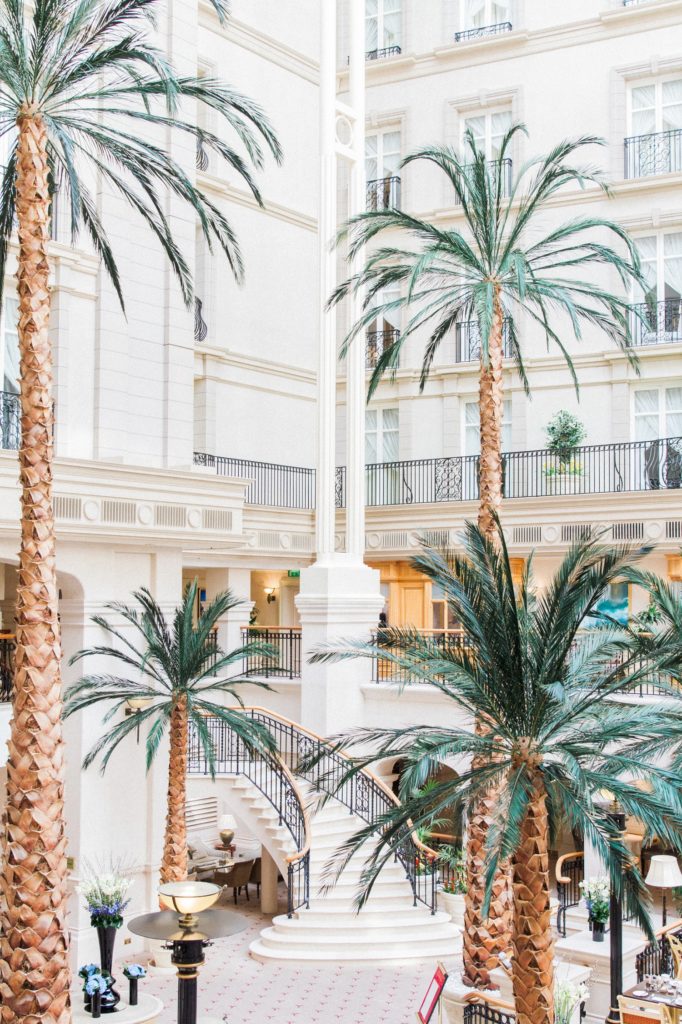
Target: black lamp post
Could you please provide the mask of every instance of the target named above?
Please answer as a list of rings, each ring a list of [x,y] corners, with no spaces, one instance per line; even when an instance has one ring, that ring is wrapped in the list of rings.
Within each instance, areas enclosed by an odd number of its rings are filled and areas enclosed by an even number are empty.
[[[159,891],[160,901],[173,909],[143,915],[132,920],[127,926],[133,934],[164,941],[172,946],[171,961],[177,969],[178,983],[178,1024],[197,1024],[197,989],[198,971],[205,961],[204,950],[214,939],[238,933],[246,928],[246,922],[237,914],[231,911],[210,909],[222,891],[220,887],[207,882],[177,882],[163,885]]]
[[[618,996],[623,992],[623,941],[622,918],[622,900],[612,887],[610,897],[610,920],[609,927],[610,949],[610,1008],[605,1024],[620,1024],[620,1011],[618,1005]],[[610,822],[619,832],[624,833],[625,829],[625,814],[615,800],[607,809],[606,815]]]

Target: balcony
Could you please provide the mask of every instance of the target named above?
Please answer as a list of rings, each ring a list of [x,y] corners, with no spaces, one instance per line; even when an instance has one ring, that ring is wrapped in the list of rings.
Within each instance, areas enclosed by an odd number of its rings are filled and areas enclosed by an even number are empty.
[[[375,369],[381,356],[399,340],[400,336],[400,331],[396,328],[391,328],[380,331],[371,331],[366,334],[366,369]]]
[[[511,22],[507,21],[486,26],[482,26],[456,32],[454,38],[456,43],[469,41],[490,36],[494,36],[506,33],[511,32],[513,27]]]
[[[248,655],[243,660],[243,674],[267,678],[273,677],[295,679],[301,676],[301,627],[266,627],[251,626],[242,628],[242,644]],[[273,657],[267,658],[260,654],[248,654],[249,647],[252,643],[267,645],[273,649]]]
[[[455,362],[460,363],[466,363],[480,360],[481,352],[481,345],[480,328],[477,321],[464,321],[456,325],[456,345]],[[503,322],[503,356],[509,359],[512,355],[512,349],[509,324],[509,319],[505,318]]]
[[[506,198],[511,195],[512,187],[512,182],[513,164],[511,158],[505,158],[502,162],[502,196]],[[494,169],[498,163],[498,160],[489,160],[487,163],[489,168]],[[460,205],[458,197],[455,197],[455,204]]]
[[[20,445],[20,426],[21,416],[19,395],[2,391],[0,395],[0,448],[7,450],[18,450]]]
[[[16,638],[14,633],[0,633],[0,703],[9,703],[12,699],[14,680],[14,654],[16,643]]]
[[[633,343],[638,346],[648,346],[682,341],[682,300],[678,298],[665,300],[655,303],[642,303],[633,306],[633,321],[631,326],[633,337]]]
[[[624,142],[624,175],[626,179],[677,172],[682,172],[682,128],[626,138]]]
[[[307,468],[241,459],[228,458],[200,453],[194,453],[194,464],[216,469],[217,474],[222,476],[251,479],[245,498],[246,503],[259,506],[298,509],[313,509],[315,505],[315,470]]]
[[[385,47],[371,50],[366,52],[365,55],[366,61],[374,61],[401,55],[402,50],[400,45],[392,45]]]
[[[400,210],[401,192],[401,179],[398,175],[367,181],[367,210],[373,212],[393,209]]]

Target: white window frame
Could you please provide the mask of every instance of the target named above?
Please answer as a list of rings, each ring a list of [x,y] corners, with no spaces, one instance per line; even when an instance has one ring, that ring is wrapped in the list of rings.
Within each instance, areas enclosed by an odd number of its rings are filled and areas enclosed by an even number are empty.
[[[512,419],[513,409],[511,396],[503,398],[503,412],[501,429],[502,437],[502,451],[504,455],[511,450],[512,438]],[[467,452],[467,427],[472,425],[467,423],[467,415],[466,410],[468,406],[474,405],[478,408],[479,404],[478,399],[471,398],[465,400],[462,405],[462,416],[461,445],[462,455],[466,457],[478,457],[480,454],[480,413],[479,418],[478,450],[475,452]],[[508,428],[508,436],[509,444],[505,445],[504,440],[505,428]]]
[[[10,393],[19,394],[19,386],[18,382],[19,372],[18,366],[19,362],[19,351],[17,313],[18,313],[18,297],[10,292],[4,296],[0,318],[0,379],[2,391],[7,391],[5,384],[6,363],[7,363],[8,334],[15,339],[16,343],[17,380],[13,382],[15,387]],[[10,331],[7,330],[8,318],[8,303],[16,304],[16,308],[12,313],[12,325]]]
[[[464,144],[464,137],[467,127],[466,122],[475,117],[483,117],[485,122],[484,152],[487,160],[491,161],[493,159],[492,152],[492,119],[495,114],[508,114],[510,121],[510,127],[513,123],[513,112],[509,104],[502,104],[496,106],[486,107],[480,110],[462,112],[460,116],[460,123],[461,127],[460,136],[460,144]]]
[[[377,430],[372,432],[376,435],[377,442],[376,446],[377,452],[374,462],[379,463],[399,461],[400,443],[400,412],[399,405],[395,403],[373,406],[366,410],[366,416],[370,413],[376,413],[376,420]],[[384,449],[384,435],[390,433],[397,433],[398,445],[398,459],[386,459]],[[385,413],[393,410],[397,415],[398,426],[396,430],[391,429],[387,431],[384,427],[384,417]],[[367,461],[367,452],[365,452],[366,463]]]
[[[664,383],[650,384],[643,382],[633,387],[631,393],[631,438],[633,442],[642,443],[652,443],[656,440],[664,439],[669,436],[676,436],[669,433],[667,426],[667,409],[666,394],[667,390],[682,389],[682,379],[675,381],[668,381]],[[635,394],[641,392],[648,392],[657,394],[658,435],[656,439],[652,439],[648,442],[638,439],[636,429],[638,416],[636,411]]]
[[[380,50],[393,46],[399,46],[402,50],[404,8],[403,7],[403,0],[377,0],[377,11],[376,15],[367,14],[367,9],[365,5],[365,30],[366,52],[371,52],[375,49]],[[392,42],[387,40],[385,34],[386,30],[385,21],[386,17],[385,6],[388,2],[397,6],[397,12],[392,10],[387,13],[391,15],[398,14],[399,28],[396,40]],[[367,29],[369,22],[376,19],[377,25],[377,44],[375,48],[371,47],[368,42],[368,33]]]
[[[365,167],[367,168],[369,157],[367,153],[367,141],[373,138],[377,140],[376,158],[377,168],[377,178],[369,180],[383,180],[388,177],[399,176],[399,167],[402,154],[402,133],[399,125],[388,125],[379,129],[366,132],[365,137]],[[385,143],[385,138],[389,135],[398,135],[398,141],[397,160],[398,165],[394,171],[387,172],[385,161],[386,150]]]
[[[655,121],[654,133],[663,132],[663,108],[662,97],[664,84],[673,81],[682,81],[682,69],[672,73],[633,80],[628,83],[627,94],[627,134],[629,138],[634,135],[633,120],[633,91],[638,88],[654,85],[655,89],[654,109]]]
[[[494,2],[499,2],[499,0],[484,0],[485,6],[485,12],[483,26],[476,26],[469,23],[468,14],[469,0],[460,0],[460,10],[459,14],[461,31],[467,31],[476,28],[482,28],[494,25],[499,23],[494,18],[492,14],[492,6]],[[504,20],[509,22],[513,25],[514,4],[512,0],[507,0],[508,8],[507,16]]]

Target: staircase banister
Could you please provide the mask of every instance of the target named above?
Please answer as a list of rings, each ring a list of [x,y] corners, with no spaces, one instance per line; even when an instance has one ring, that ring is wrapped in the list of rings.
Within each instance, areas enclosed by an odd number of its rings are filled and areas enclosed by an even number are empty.
[[[676,932],[682,930],[682,919],[679,918],[672,923],[664,926],[655,933],[657,939],[663,937],[671,932]]]
[[[570,877],[564,876],[562,873],[564,863],[568,861],[584,857],[584,851],[572,851],[572,852],[565,854],[558,858],[555,869],[555,873],[556,881],[564,884],[568,884],[572,881]]]
[[[266,708],[259,706],[234,707],[230,710],[244,712],[253,712],[269,716],[327,746],[329,742],[318,734],[296,722]],[[365,768],[361,771],[384,792],[397,807],[402,803],[389,787],[377,776]],[[429,860],[434,861],[438,859],[437,852],[424,845],[418,838],[411,821],[406,822],[410,826],[412,839],[415,846]],[[350,762],[352,758],[342,750],[334,751],[341,757]]]
[[[493,1007],[498,1008],[504,1011],[510,1011],[514,1014],[515,1010],[514,1005],[500,999],[486,990],[473,990],[464,997],[464,1002],[469,1005],[477,1003],[485,1003]]]
[[[291,864],[296,863],[301,860],[310,852],[311,846],[311,827],[310,818],[304,798],[292,773],[284,762],[282,758],[278,757],[277,760],[283,774],[291,786],[296,796],[302,813],[304,829],[304,843],[301,849],[290,855],[285,858],[286,863]]]

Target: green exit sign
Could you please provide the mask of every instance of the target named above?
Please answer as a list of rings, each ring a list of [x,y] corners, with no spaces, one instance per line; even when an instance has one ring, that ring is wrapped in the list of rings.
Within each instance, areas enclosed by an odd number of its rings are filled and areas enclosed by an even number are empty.
[[[296,569],[298,570],[288,570],[288,577],[291,578],[299,578],[300,576],[300,569]]]

